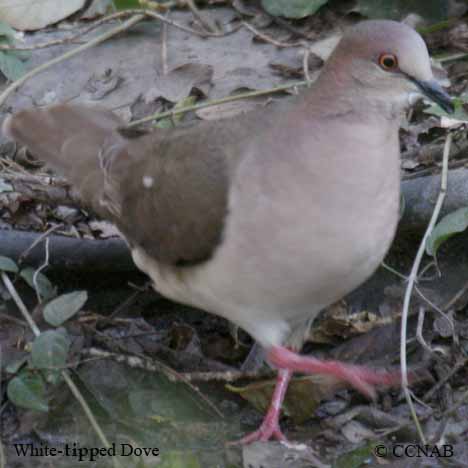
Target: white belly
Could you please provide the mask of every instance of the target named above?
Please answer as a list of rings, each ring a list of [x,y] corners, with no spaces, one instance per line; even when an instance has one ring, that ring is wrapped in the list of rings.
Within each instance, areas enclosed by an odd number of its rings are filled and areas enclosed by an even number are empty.
[[[197,266],[180,268],[161,265],[145,255],[141,249],[134,249],[132,253],[136,265],[150,276],[157,291],[176,301],[189,304],[226,318],[243,328],[264,346],[283,344],[297,324],[303,324],[307,318],[313,319],[322,308],[339,299],[354,289],[369,277],[381,262],[393,237],[397,217],[398,199],[375,199],[376,210],[371,208],[367,218],[356,215],[356,220],[343,220],[343,225],[334,232],[324,232],[318,239],[314,226],[320,227],[329,222],[323,219],[305,220],[303,227],[299,219],[295,226],[284,225],[279,215],[277,224],[266,231],[261,227],[272,217],[266,212],[264,221],[260,213],[247,221],[233,216],[225,232],[224,241],[209,261]],[[394,213],[389,224],[386,215],[389,211]]]
[[[330,144],[330,167],[323,171],[323,160],[314,168],[315,160],[305,158],[304,148],[298,147],[296,153],[284,151],[285,158],[266,166],[247,156],[239,167],[230,192],[228,218],[221,243],[210,260],[197,266],[180,268],[159,265],[137,248],[132,252],[135,263],[152,278],[157,290],[171,299],[192,305],[224,317],[241,326],[264,346],[283,344],[298,326],[316,315],[321,309],[344,296],[368,278],[381,262],[393,238],[398,216],[399,186],[398,137],[395,129],[392,136],[394,154],[382,154],[380,141],[374,141],[375,155],[359,158],[360,150],[352,157],[344,157]],[[359,127],[355,144],[368,146],[371,142],[360,139]],[[383,157],[391,159],[391,164],[382,165]],[[293,156],[299,160],[290,165]]]

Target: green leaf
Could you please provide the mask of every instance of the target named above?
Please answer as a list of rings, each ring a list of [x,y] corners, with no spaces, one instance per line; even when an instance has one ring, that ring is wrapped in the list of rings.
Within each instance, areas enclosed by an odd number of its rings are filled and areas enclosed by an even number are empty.
[[[32,345],[31,354],[31,363],[34,369],[57,370],[59,371],[65,367],[70,344],[70,340],[66,331],[62,328],[55,330],[49,330],[42,333],[36,337]]]
[[[46,412],[48,411],[48,402],[46,396],[46,387],[42,378],[39,374],[35,374],[25,371],[13,378],[9,383],[7,387],[7,394],[10,401],[18,406],[29,409]]]
[[[165,454],[161,463],[158,467],[163,468],[201,468],[201,465],[197,455],[191,452],[175,451],[167,451]]]
[[[10,53],[14,54],[18,58],[24,61],[30,58],[31,58],[32,54],[30,51],[26,50],[17,50]]]
[[[25,356],[12,362],[5,367],[5,370],[7,373],[14,374],[18,373],[21,368],[26,364],[29,359],[29,354]]]
[[[11,259],[7,257],[3,256],[0,256],[0,271],[4,271],[8,272],[17,273],[18,271],[18,267],[16,263]]]
[[[15,30],[8,25],[7,23],[0,21],[0,36],[3,36],[11,40],[13,40],[15,35]]]
[[[328,0],[262,0],[262,6],[268,13],[274,16],[281,16],[289,18],[303,18],[311,15],[317,12],[319,8],[328,2]]]
[[[25,66],[21,59],[12,51],[0,51],[0,69],[7,79],[11,81],[15,81],[25,74],[26,70]]]
[[[435,256],[440,245],[455,234],[462,232],[468,228],[468,206],[457,210],[443,217],[434,228],[426,243],[426,251],[428,255]]]
[[[161,119],[156,123],[155,127],[160,128],[174,128],[182,119],[185,113],[179,113],[181,114],[176,114],[172,116]],[[179,101],[174,105],[173,110],[191,106],[196,102],[197,98],[194,96],[187,96],[187,97]]]
[[[86,291],[75,291],[70,293],[64,294],[58,297],[47,304],[44,309],[44,319],[50,324],[54,326],[59,326],[78,312],[83,306],[87,300],[88,296]]]
[[[10,50],[12,51],[0,50],[0,70],[9,81],[14,81],[22,76],[26,72],[26,68],[22,60],[30,57],[30,52],[26,51],[18,51]],[[15,43],[15,31],[7,24],[0,21],[0,44],[7,44],[11,45]]]
[[[322,381],[314,376],[300,376],[291,380],[288,389],[288,394],[285,398],[282,408],[284,414],[291,418],[296,424],[301,424],[312,416],[325,396],[331,393],[337,388],[334,383]],[[268,378],[268,380],[257,381],[243,386],[225,385],[230,392],[236,393],[255,407],[258,411],[263,412],[267,411],[275,388],[275,381]]]
[[[358,0],[357,6],[353,9],[365,16],[374,19],[390,19],[399,20],[411,14],[416,14],[432,22],[439,22],[448,18],[449,14],[449,2],[446,0]]]
[[[114,0],[114,3],[117,10],[133,9],[142,7],[141,6],[138,0]],[[165,3],[163,2],[157,2],[163,4]]]
[[[374,459],[374,453],[376,453],[376,447],[383,447],[384,445],[379,442],[370,442],[370,443],[362,447],[357,448],[349,452],[347,452],[339,456],[335,463],[333,464],[333,468],[360,468],[364,466],[375,466],[370,464]]]
[[[35,289],[37,284],[37,291],[40,296],[45,300],[49,300],[56,295],[56,289],[46,276],[40,272],[36,276],[36,286],[33,281],[34,275],[36,270],[30,267],[27,267],[21,270],[20,275],[24,280],[31,288]]]

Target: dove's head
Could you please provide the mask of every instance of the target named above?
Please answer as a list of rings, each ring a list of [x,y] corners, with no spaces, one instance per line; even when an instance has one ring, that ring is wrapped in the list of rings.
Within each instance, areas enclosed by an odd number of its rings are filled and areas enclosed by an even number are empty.
[[[351,90],[358,97],[364,97],[377,100],[401,107],[405,107],[412,102],[415,95],[423,95],[437,103],[448,112],[453,112],[453,105],[449,95],[445,92],[433,76],[430,59],[426,45],[421,36],[412,28],[402,23],[385,20],[363,21],[346,32],[328,61],[325,70],[327,79],[332,79]]]

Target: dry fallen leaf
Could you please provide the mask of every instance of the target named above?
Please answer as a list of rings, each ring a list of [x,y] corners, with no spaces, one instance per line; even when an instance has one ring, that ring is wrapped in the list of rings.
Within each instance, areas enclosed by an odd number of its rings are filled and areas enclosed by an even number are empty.
[[[346,338],[367,333],[377,327],[390,323],[391,319],[379,317],[375,314],[367,311],[363,311],[350,314],[344,301],[341,301],[328,308],[322,320],[311,329],[308,341],[319,343],[332,343],[336,341],[336,338]]]
[[[352,443],[360,443],[365,440],[371,440],[376,439],[377,435],[372,430],[368,428],[358,421],[352,420],[345,424],[341,429],[341,431],[348,441]]]
[[[162,97],[171,102],[178,102],[189,95],[193,88],[200,90],[204,95],[208,94],[209,89],[213,75],[213,67],[209,65],[196,63],[188,63],[172,69],[166,75],[158,74],[155,85],[150,88],[144,95],[146,102],[150,102]]]
[[[338,381],[332,377],[320,375],[292,378],[281,410],[287,415],[293,419],[296,424],[300,424],[309,418],[312,417],[317,407],[322,400],[333,395],[338,389],[343,388],[343,383]],[[243,387],[237,387],[230,385],[225,385],[229,390],[240,395],[240,396],[248,401],[259,411],[263,413],[267,410],[271,400],[276,380],[270,379],[249,384]]]
[[[41,29],[64,19],[81,9],[85,4],[87,0],[23,0],[19,1],[5,0],[0,0],[0,20],[5,22],[16,29],[29,31]]]

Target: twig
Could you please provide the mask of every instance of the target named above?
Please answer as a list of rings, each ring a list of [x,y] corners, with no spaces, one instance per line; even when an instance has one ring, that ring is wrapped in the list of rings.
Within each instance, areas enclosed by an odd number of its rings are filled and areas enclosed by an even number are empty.
[[[71,392],[80,405],[101,442],[107,449],[111,447],[110,443],[101,428],[90,408],[83,396],[71,378],[69,374],[66,370],[61,371],[61,375],[68,386]],[[114,456],[112,461],[120,467],[121,467],[120,461]]]
[[[444,417],[449,416],[457,412],[458,409],[464,404],[468,401],[468,389],[461,397],[459,401],[455,403],[455,404],[446,410],[441,414],[441,417]]]
[[[49,266],[49,238],[46,238],[45,243],[45,259],[42,265],[37,268],[34,273],[33,276],[32,280],[35,288],[36,296],[39,304],[43,303],[42,302],[42,299],[38,285],[37,281],[39,273],[44,269]]]
[[[23,327],[26,325],[27,325],[26,322],[18,318],[13,316],[6,313],[0,312],[0,319],[1,319],[12,322]],[[1,356],[1,346],[0,348],[0,358]]]
[[[415,284],[414,289],[420,297],[424,301],[433,309],[441,315],[445,320],[449,322],[455,342],[458,342],[456,335],[455,327],[453,322],[447,315],[444,311],[448,309],[447,305],[442,308],[439,307],[423,294],[421,290]],[[392,273],[406,282],[408,281],[408,278],[404,275],[388,265],[384,261],[380,265]],[[453,298],[456,300],[465,292],[465,288],[461,288],[463,289]],[[419,321],[421,318],[420,316],[418,319],[418,327],[420,326]],[[468,281],[466,285],[466,289],[468,289]],[[422,317],[422,321],[425,319]]]
[[[39,336],[41,332],[40,331],[23,302],[19,296],[7,273],[5,272],[1,272],[1,276],[4,284],[26,321],[33,332],[35,336]]]
[[[205,28],[208,32],[213,33],[220,33],[219,29],[218,29],[213,21],[200,12],[200,11],[193,0],[185,0],[185,4],[187,5],[195,19],[199,22],[201,26]]]
[[[157,113],[129,123],[125,128],[131,128],[150,121],[163,119],[164,118],[171,117],[191,111],[195,111],[201,109],[239,100],[266,95],[289,90],[297,87],[301,87],[307,85],[307,81],[301,81],[294,83],[280,86],[273,88],[239,94],[205,102],[184,107],[174,108],[168,111]]]
[[[124,11],[114,13],[106,16],[95,21],[89,26],[80,31],[74,35],[65,38],[53,40],[45,43],[32,45],[33,46],[16,47],[9,45],[4,44],[0,45],[0,50],[23,51],[27,51],[43,49],[76,41],[80,37],[85,35],[102,25],[110,21],[124,17],[126,17],[129,15]]]
[[[406,282],[408,279],[407,277],[383,261],[382,260],[381,265],[382,267],[393,274]]]
[[[224,371],[226,372],[188,372],[180,374],[186,379],[192,382],[196,381],[203,382],[210,382],[214,381],[229,382],[234,382],[238,380],[245,379],[259,379],[270,378],[274,377],[274,373],[269,371],[263,372]]]
[[[439,276],[440,276],[440,271],[439,269],[436,261],[432,260],[425,265],[419,273],[418,271],[418,281],[432,281]],[[436,269],[436,273],[431,276],[424,277],[424,276],[428,270],[433,267]]]
[[[221,417],[224,418],[223,414],[211,400],[200,391],[198,387],[195,386],[180,373],[171,368],[165,364],[159,361],[137,353],[133,353],[130,355],[120,354],[106,351],[94,347],[81,350],[81,354],[93,357],[97,357],[115,360],[117,362],[124,363],[133,368],[138,368],[153,372],[156,371],[162,372],[171,382],[183,382],[187,385],[210,407]]]
[[[426,242],[434,227],[445,198],[447,187],[448,157],[453,134],[449,131],[447,135],[444,149],[442,170],[440,191],[432,216],[422,240],[417,253],[408,279],[408,283],[404,298],[401,323],[400,352],[402,383],[403,391],[419,436],[422,443],[426,445],[426,439],[417,416],[412,400],[408,382],[406,347],[407,339],[407,325],[410,303],[413,289],[418,276],[418,272],[421,261],[425,251]]]
[[[412,396],[414,400],[427,410],[432,411],[432,407],[428,404],[424,402],[421,398],[419,398],[413,393],[412,392]]]
[[[168,23],[164,22],[162,27],[161,36],[161,51],[162,73],[164,77],[168,74],[167,53],[167,24]],[[166,16],[166,18],[169,14],[169,11]]]
[[[456,413],[460,407],[468,401],[468,389],[461,397],[459,401],[454,404],[449,408],[441,413],[439,416],[440,419],[449,416]],[[381,437],[385,437],[402,429],[409,426],[411,424],[411,420],[407,420],[401,424],[386,431],[379,434]],[[434,414],[433,409],[427,413],[421,416],[421,420],[423,421],[427,420],[430,416]]]
[[[2,106],[10,94],[31,78],[54,65],[64,61],[75,55],[96,45],[123,31],[129,29],[130,27],[144,19],[144,15],[139,14],[133,17],[124,23],[109,31],[93,39],[87,43],[74,49],[39,66],[30,71],[14,82],[9,86],[6,89],[0,96],[0,106]]]
[[[304,76],[307,82],[309,87],[311,83],[312,82],[309,71],[309,63],[310,51],[308,48],[304,48],[303,61],[303,70]]]
[[[0,45],[0,50],[23,51],[42,49],[72,42],[85,35],[105,23],[118,19],[124,18],[135,15],[142,15],[151,17],[159,20],[164,23],[186,32],[196,35],[204,37],[208,35],[213,36],[220,36],[226,34],[218,32],[217,33],[207,32],[203,32],[190,28],[166,18],[162,15],[153,10],[145,9],[127,9],[127,10],[116,12],[99,19],[94,22],[88,27],[70,37],[58,39],[41,44],[38,44],[30,46],[17,47],[4,44]],[[164,8],[164,11],[169,11],[169,8]]]
[[[59,223],[59,224],[53,226],[46,231],[35,239],[27,249],[20,255],[18,259],[18,263],[22,263],[28,255],[42,240],[47,239],[49,235],[53,233],[55,231],[63,227],[63,223]]]
[[[124,16],[136,15],[121,25],[95,38],[89,42],[77,48],[51,60],[32,70],[10,85],[0,96],[0,106],[3,105],[9,94],[15,90],[30,78],[40,73],[46,69],[96,45],[129,28],[143,19],[147,16],[157,19],[164,23],[190,33],[203,36],[207,35],[217,37],[225,34],[203,34],[193,29],[186,27],[175,22],[162,15],[150,10],[146,10],[132,9],[110,15],[107,19],[112,18],[113,19]],[[195,110],[241,99],[263,95],[285,90],[298,86],[302,86],[308,83],[307,81],[278,87],[270,90],[253,92],[242,95],[232,96],[208,103],[204,103],[197,105],[172,110],[164,113],[160,113],[157,117],[152,116],[133,122],[126,127],[129,128],[148,121],[169,117],[186,112],[191,110]],[[275,43],[280,47],[289,47],[304,44],[300,42],[296,44],[287,44]],[[255,33],[261,34],[256,31],[252,26],[246,24],[246,27]],[[267,38],[263,37],[266,40],[272,40]]]
[[[468,53],[459,53],[455,54],[451,54],[446,56],[437,56],[433,58],[436,58],[438,62],[442,63],[450,61],[459,60],[460,60],[464,59],[468,57]]]
[[[260,38],[266,42],[274,45],[281,48],[285,48],[303,46],[305,42],[299,41],[291,43],[280,42],[265,34],[259,31],[253,26],[249,22],[243,21],[240,23],[247,29]]]
[[[447,311],[453,307],[458,301],[468,290],[468,280],[461,289],[443,306],[443,310]]]
[[[447,382],[461,369],[468,363],[468,357],[464,357],[464,358],[455,363],[454,367],[450,371],[445,377],[438,382],[429,390],[423,395],[422,400],[427,402],[434,394],[436,392]]]
[[[297,36],[301,37],[307,41],[311,41],[316,40],[316,37],[312,37],[300,30],[294,27],[285,20],[283,18],[272,15],[271,15],[263,9],[263,13],[270,17],[272,21]]]
[[[458,344],[458,336],[456,332],[455,325],[453,321],[444,311],[425,296],[420,290],[417,286],[413,287],[420,297],[444,319],[449,325],[451,329],[452,333],[452,337],[455,344]],[[440,351],[440,348],[435,348],[434,351],[436,350]],[[424,317],[421,318],[422,322],[424,321]],[[419,318],[418,320],[418,327],[419,325]],[[446,354],[443,351],[442,354]],[[421,332],[422,334],[422,327]]]
[[[228,33],[214,33],[206,31],[202,31],[198,30],[185,26],[167,18],[163,15],[155,12],[151,10],[143,9],[131,9],[120,12],[126,14],[126,16],[131,15],[144,15],[152,18],[157,19],[162,22],[165,22],[169,25],[188,33],[202,37],[222,37],[237,31],[234,29]]]
[[[134,303],[137,298],[143,291],[144,290],[138,289],[137,290],[132,292],[122,303],[118,305],[115,309],[109,316],[104,319],[102,325],[106,325],[109,323],[127,307]]]
[[[425,310],[424,307],[420,307],[419,310],[417,326],[416,335],[417,340],[423,348],[427,350],[428,352],[432,354],[434,350],[428,345],[423,336],[423,331],[422,333],[423,327],[425,314]]]

